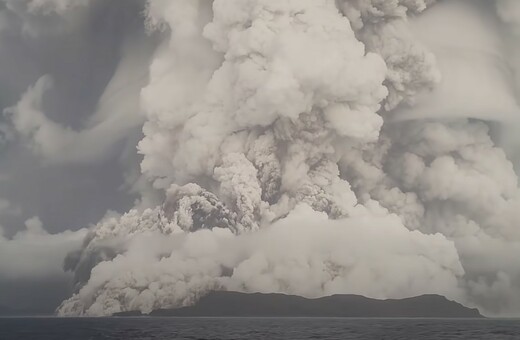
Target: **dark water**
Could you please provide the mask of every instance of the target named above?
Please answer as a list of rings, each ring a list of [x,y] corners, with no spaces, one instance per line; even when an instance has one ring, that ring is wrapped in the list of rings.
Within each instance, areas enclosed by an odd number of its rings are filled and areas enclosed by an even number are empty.
[[[2,318],[0,322],[0,340],[18,339],[37,340],[69,339],[74,340],[109,339],[125,340],[138,339],[255,339],[339,339],[343,340],[352,339],[471,339],[520,339],[520,320],[458,319],[373,319],[313,318],[103,318],[99,319],[85,318],[81,319],[43,318]]]

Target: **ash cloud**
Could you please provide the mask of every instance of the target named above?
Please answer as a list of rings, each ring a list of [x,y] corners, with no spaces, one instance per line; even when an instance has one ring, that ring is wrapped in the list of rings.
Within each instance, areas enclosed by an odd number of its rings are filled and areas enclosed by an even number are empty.
[[[25,221],[24,229],[17,232],[13,236],[7,237],[0,225],[0,304],[16,307],[18,311],[33,314],[52,313],[56,306],[56,301],[65,298],[73,292],[71,273],[64,272],[62,266],[63,260],[70,252],[80,248],[87,233],[87,229],[81,229],[77,231],[68,231],[52,234],[47,231],[38,217],[34,217]]]
[[[34,41],[62,41],[89,30],[103,13],[116,13],[118,9],[131,8],[111,41],[118,41],[117,53],[109,55],[111,75],[101,82],[87,118],[61,117],[52,98],[60,98],[60,77],[47,70],[23,83],[5,109],[5,141],[18,144],[48,167],[107,165],[124,143],[128,152],[118,161],[127,191],[141,194],[132,208],[108,214],[87,230],[49,237],[84,236],[82,244],[74,243],[65,259],[65,268],[73,278],[76,292],[58,307],[59,315],[107,315],[117,312],[186,306],[213,289],[253,292],[280,292],[312,297],[338,293],[352,293],[381,298],[397,298],[426,293],[438,293],[479,309],[489,315],[519,315],[520,269],[516,263],[520,250],[520,230],[517,225],[520,200],[513,128],[518,121],[518,79],[508,71],[517,69],[518,23],[514,1],[348,0],[162,0],[106,3],[99,1],[4,1],[5,31],[15,28]],[[38,220],[27,224],[32,233],[40,230]],[[3,241],[18,249],[16,237]]]

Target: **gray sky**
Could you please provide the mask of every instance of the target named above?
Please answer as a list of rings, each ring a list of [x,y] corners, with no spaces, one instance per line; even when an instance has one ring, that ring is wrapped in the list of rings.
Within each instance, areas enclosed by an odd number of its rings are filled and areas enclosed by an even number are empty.
[[[79,8],[77,16],[86,22],[61,23],[59,14],[52,14],[47,18],[41,19],[41,15],[28,13],[27,6],[31,1],[8,1],[0,3],[0,84],[1,90],[0,105],[3,109],[16,105],[24,93],[43,75],[51,75],[55,85],[45,96],[42,109],[49,119],[72,129],[82,130],[99,109],[99,103],[120,65],[126,42],[135,36],[144,35],[144,27],[142,17],[143,1],[132,1],[111,1],[103,3],[99,1],[86,9]],[[119,138],[109,139],[100,145],[96,145],[87,139],[71,153],[78,153],[82,149],[97,148],[92,159],[81,162],[74,158],[57,161],[31,149],[23,137],[14,136],[8,141],[2,142],[0,152],[0,197],[3,203],[0,209],[0,224],[3,228],[5,236],[11,237],[17,232],[25,229],[25,221],[35,216],[39,217],[48,232],[55,233],[70,229],[77,230],[96,222],[110,210],[123,212],[131,207],[138,195],[131,192],[131,183],[126,183],[125,174],[137,170],[139,159],[135,151],[135,146],[141,135],[139,121],[125,128],[125,133]],[[61,279],[43,278],[36,282],[4,281],[0,272],[0,304],[20,303],[24,309],[34,302],[36,310],[52,311],[60,300],[70,294],[70,289],[62,290],[69,285]],[[113,84],[110,95],[119,100],[118,94],[139,96],[131,83]],[[45,298],[38,299],[28,294],[35,286],[48,292]],[[145,66],[138,77],[134,77],[133,83],[143,82],[147,71]],[[141,47],[153,49],[153,37],[149,37],[150,43]],[[97,138],[107,138],[108,131],[97,135]],[[27,32],[29,25],[34,32]],[[0,121],[7,122],[3,116]]]
[[[112,6],[108,5],[93,9],[87,17],[92,23],[79,28],[77,34],[66,32],[43,34],[43,37],[29,37],[19,30],[20,18],[4,8],[3,18],[15,22],[0,33],[0,43],[3,47],[0,53],[0,82],[2,89],[1,107],[5,108],[15,105],[27,88],[43,75],[51,74],[56,85],[45,98],[44,111],[49,118],[73,129],[81,129],[85,121],[95,114],[99,99],[113,76],[118,64],[124,37],[143,30],[142,21],[138,19],[138,6],[125,5],[123,10],[115,8],[117,1],[111,1]],[[133,197],[121,187],[124,183],[122,167],[119,158],[127,143],[135,143],[135,139],[118,141],[107,157],[85,164],[53,163],[27,149],[22,140],[16,140],[3,147],[0,162],[0,196],[8,199],[13,206],[18,208],[15,214],[0,215],[1,222],[9,235],[23,227],[23,222],[30,217],[39,216],[49,231],[56,232],[68,229],[76,229],[97,221],[109,209],[123,211],[132,205]],[[135,128],[134,136],[138,136],[139,129]]]

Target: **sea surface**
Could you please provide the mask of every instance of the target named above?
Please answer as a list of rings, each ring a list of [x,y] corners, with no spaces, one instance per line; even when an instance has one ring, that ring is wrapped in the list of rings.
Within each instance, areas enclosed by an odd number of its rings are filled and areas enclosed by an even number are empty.
[[[62,339],[79,340],[109,339],[113,340],[152,339],[156,340],[165,339],[235,339],[339,339],[343,340],[352,339],[414,339],[484,339],[488,340],[501,339],[520,339],[520,320],[492,319],[364,319],[342,318],[158,318],[137,317],[133,318],[0,318],[0,340],[18,339],[29,340],[58,340]]]

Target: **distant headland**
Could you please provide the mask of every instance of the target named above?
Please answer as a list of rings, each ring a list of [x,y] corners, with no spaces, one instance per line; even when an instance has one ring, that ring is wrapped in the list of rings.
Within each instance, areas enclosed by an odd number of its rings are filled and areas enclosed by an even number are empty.
[[[152,311],[149,315],[160,317],[174,316],[179,317],[332,317],[417,318],[483,318],[478,309],[466,307],[456,302],[439,295],[423,295],[411,298],[378,300],[356,295],[335,295],[313,299],[309,299],[299,296],[279,294],[246,293],[219,291],[221,292],[212,292],[202,298],[193,306],[170,309],[161,309]],[[124,312],[114,314],[114,316],[134,316],[143,315],[139,312]]]

